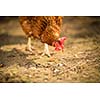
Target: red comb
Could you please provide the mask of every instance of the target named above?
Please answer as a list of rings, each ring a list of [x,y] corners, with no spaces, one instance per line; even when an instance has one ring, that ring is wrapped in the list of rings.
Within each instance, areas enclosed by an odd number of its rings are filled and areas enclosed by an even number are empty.
[[[55,50],[58,51],[62,49],[61,45],[57,42],[55,42]]]
[[[54,43],[55,49],[57,51],[64,49],[64,40],[66,40],[66,37],[63,37],[58,39],[60,40]]]
[[[63,37],[59,38],[59,41],[63,41],[67,39],[67,37]]]

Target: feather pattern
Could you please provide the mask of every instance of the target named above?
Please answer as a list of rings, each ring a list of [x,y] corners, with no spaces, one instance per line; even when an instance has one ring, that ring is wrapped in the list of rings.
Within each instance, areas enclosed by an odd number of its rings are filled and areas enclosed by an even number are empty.
[[[37,38],[41,40],[41,42],[46,43],[50,45],[52,45],[53,42],[58,40],[58,39],[60,36],[60,34],[62,22],[63,17],[61,16],[20,16],[19,18],[21,26],[22,26],[23,30],[26,34],[28,37],[32,37]]]

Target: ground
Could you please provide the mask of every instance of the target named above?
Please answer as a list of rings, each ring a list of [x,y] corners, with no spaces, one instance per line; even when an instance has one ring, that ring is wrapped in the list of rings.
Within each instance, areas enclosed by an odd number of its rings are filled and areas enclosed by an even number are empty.
[[[38,40],[33,40],[33,45],[35,49],[33,54],[31,54],[27,51],[25,50],[27,42],[27,38],[20,26],[18,19],[18,17],[7,17],[5,18],[1,17],[0,20],[0,82],[43,82],[41,83],[48,82],[54,82],[52,83],[62,82],[66,83],[71,82],[75,83],[78,82],[82,82],[80,83],[87,82],[100,82],[100,18],[98,17],[64,17],[61,35],[63,36],[67,36],[67,39],[65,43],[65,48],[63,52],[58,52],[54,51],[54,48],[50,46],[49,48],[52,56],[51,58],[47,57],[48,56],[41,57],[41,53],[43,52],[44,45]]]

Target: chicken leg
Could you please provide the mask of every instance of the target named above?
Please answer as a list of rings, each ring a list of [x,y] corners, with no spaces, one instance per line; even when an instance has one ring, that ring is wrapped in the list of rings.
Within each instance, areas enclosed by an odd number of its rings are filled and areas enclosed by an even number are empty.
[[[49,58],[51,56],[48,48],[48,44],[45,43],[44,46],[44,51],[42,55],[42,56],[47,55]],[[34,49],[31,44],[31,39],[32,38],[28,37],[27,50],[31,52],[33,52]]]
[[[33,52],[34,49],[31,44],[31,37],[28,37],[28,39],[27,48],[26,48],[28,51]]]
[[[42,55],[42,56],[47,55],[49,58],[51,56],[49,51],[48,44],[45,43],[44,46],[44,51]]]

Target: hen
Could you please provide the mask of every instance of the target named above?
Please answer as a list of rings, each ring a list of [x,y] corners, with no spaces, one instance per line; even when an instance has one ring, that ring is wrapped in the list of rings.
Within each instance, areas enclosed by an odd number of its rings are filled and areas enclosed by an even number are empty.
[[[59,39],[61,30],[62,22],[63,17],[61,16],[20,16],[19,19],[21,25],[23,30],[26,34],[28,37],[28,43],[27,45],[29,50],[32,51],[31,41],[31,37],[33,37],[41,40],[41,42],[43,42],[45,44],[43,56],[45,54],[49,56],[50,56],[50,51],[49,53],[48,45],[54,46],[55,48],[55,50],[63,50],[64,46],[64,40],[66,40],[66,37],[64,37],[60,38]]]

